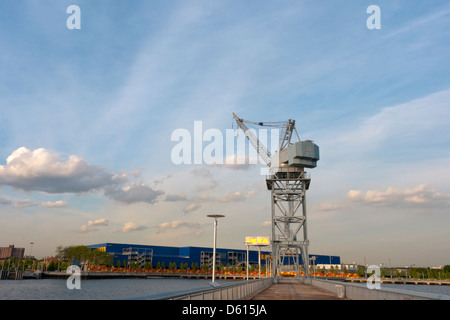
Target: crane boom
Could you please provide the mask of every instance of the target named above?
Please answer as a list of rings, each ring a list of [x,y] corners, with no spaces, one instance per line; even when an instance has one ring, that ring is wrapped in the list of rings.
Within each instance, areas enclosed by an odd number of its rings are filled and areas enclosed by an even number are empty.
[[[233,112],[233,117],[234,117],[238,125],[244,133],[247,138],[267,165],[270,167],[271,166],[272,158],[271,154],[267,149],[258,139],[249,128],[245,125],[244,120],[240,118],[234,113]],[[262,125],[263,124],[258,123],[258,124]]]
[[[288,120],[284,127],[283,133],[280,137],[280,151],[281,151],[288,147],[291,143],[292,134],[295,132],[295,133],[299,142],[300,140],[298,133],[295,127],[295,120]]]

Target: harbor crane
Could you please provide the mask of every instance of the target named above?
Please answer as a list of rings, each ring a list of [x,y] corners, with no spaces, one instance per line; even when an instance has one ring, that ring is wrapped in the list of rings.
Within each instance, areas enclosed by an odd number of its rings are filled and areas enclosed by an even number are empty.
[[[284,263],[286,259],[293,262],[298,277],[299,269],[299,254],[301,254],[306,283],[310,283],[309,272],[309,258],[308,249],[309,243],[307,232],[306,190],[310,187],[310,175],[304,170],[315,168],[319,159],[319,147],[311,140],[301,141],[295,126],[295,120],[290,120],[283,122],[257,122],[241,119],[234,113],[232,114],[238,126],[244,133],[247,138],[270,169],[269,174],[266,178],[266,185],[271,194],[272,228],[272,275],[277,275],[284,271],[292,271]],[[271,127],[281,129],[279,147],[272,154],[261,142],[247,124],[262,127]]]

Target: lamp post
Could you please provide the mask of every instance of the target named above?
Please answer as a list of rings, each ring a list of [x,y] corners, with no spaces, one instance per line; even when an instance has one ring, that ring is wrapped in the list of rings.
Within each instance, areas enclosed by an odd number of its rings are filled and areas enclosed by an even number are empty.
[[[249,245],[250,244],[246,243],[247,247],[247,257],[246,272],[246,278],[248,282],[249,279]]]
[[[212,279],[212,283],[216,282],[215,281],[215,272],[216,254],[216,250],[217,232],[217,219],[225,217],[224,215],[218,214],[212,214],[206,216],[214,219],[214,231],[213,250],[213,266]]]

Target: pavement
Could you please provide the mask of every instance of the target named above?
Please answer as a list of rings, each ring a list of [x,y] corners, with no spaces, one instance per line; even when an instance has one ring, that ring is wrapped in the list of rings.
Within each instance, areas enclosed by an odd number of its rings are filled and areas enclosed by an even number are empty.
[[[326,290],[310,285],[305,285],[302,281],[298,279],[286,278],[281,278],[279,282],[272,285],[260,293],[254,296],[251,300],[345,300],[338,297],[334,294]]]

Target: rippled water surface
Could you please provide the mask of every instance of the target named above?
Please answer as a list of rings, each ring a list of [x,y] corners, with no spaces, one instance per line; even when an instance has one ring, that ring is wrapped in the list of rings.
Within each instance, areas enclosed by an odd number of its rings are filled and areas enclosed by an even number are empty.
[[[210,280],[202,279],[125,279],[81,280],[81,289],[68,289],[66,283],[66,279],[41,279],[37,280],[0,280],[0,299],[5,300],[11,299],[12,300],[67,300],[120,299],[164,292],[170,292],[193,288],[209,287]]]
[[[125,279],[81,280],[81,289],[77,290],[75,289],[71,290],[67,288],[66,279],[41,279],[37,280],[0,280],[0,300],[108,300],[130,298],[160,293],[175,292],[182,290],[198,288],[210,288],[210,280],[204,279]],[[381,289],[391,288],[404,290],[438,294],[450,296],[450,286],[424,285],[412,285],[382,284]],[[217,283],[227,283],[227,281],[223,280]]]
[[[449,295],[450,297],[450,286],[448,285],[424,285],[404,284],[406,285],[400,284],[381,284],[381,289],[390,288],[404,290],[412,291],[416,291],[426,293],[431,293],[445,295]]]

